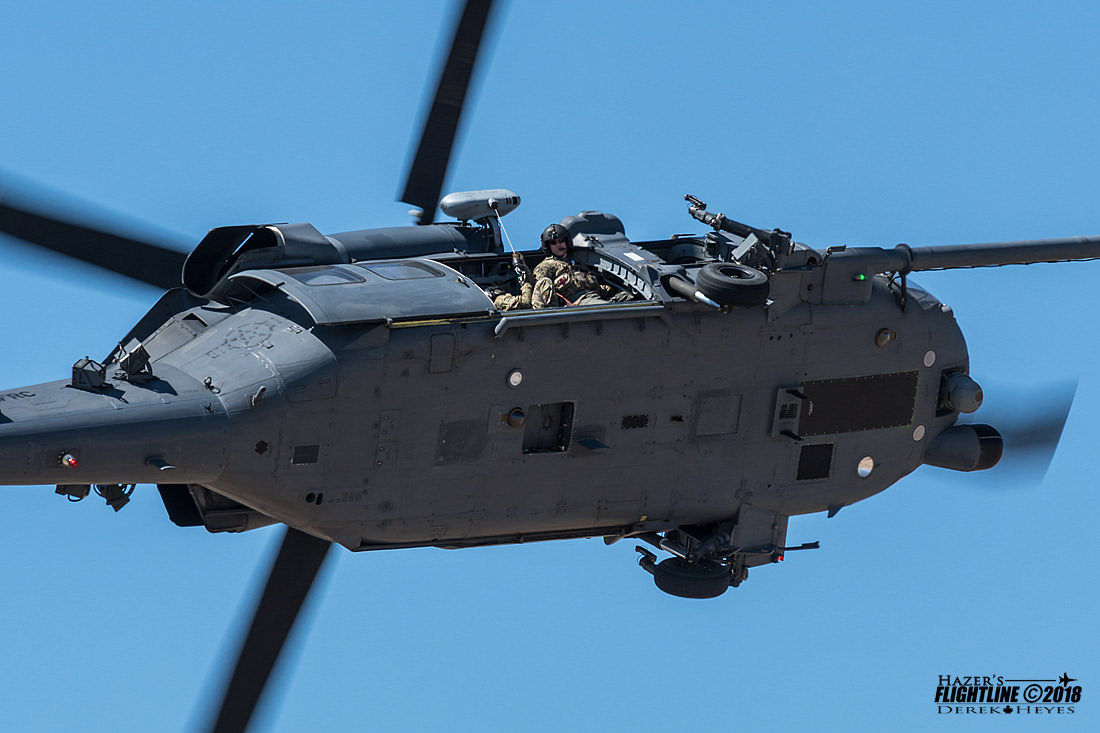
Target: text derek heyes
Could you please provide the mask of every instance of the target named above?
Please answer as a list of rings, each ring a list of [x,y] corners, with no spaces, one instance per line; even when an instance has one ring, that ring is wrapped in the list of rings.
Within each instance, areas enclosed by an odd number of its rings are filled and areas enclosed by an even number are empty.
[[[939,675],[934,699],[938,714],[977,714],[981,715],[1044,714],[1062,715],[1076,713],[1075,704],[1081,702],[1082,686],[1069,684],[1078,681],[1065,673],[1058,679],[1007,679],[1001,675],[971,676]]]

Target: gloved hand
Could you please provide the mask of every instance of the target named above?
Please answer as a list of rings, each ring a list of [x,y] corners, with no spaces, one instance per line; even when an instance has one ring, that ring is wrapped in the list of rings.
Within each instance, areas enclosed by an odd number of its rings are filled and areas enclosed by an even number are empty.
[[[526,263],[523,257],[518,253],[513,253],[512,258],[512,265],[515,272],[521,285],[527,283],[534,283],[534,277],[532,272]]]

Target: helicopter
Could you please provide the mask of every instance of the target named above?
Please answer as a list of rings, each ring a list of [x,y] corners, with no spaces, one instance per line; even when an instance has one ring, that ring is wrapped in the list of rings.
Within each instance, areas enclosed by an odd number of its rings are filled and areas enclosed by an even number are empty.
[[[157,372],[157,370],[155,362],[154,362],[152,366],[152,369],[154,376]],[[455,458],[460,458],[462,457],[457,457],[444,455],[443,457],[442,455],[442,459]],[[654,324],[646,328],[648,330],[652,328],[656,328],[658,327],[657,324]],[[798,387],[794,386],[790,387],[784,387],[784,389],[798,389]],[[21,390],[16,390],[18,391],[14,391],[13,394],[18,394],[23,391]],[[730,314],[726,314],[727,316],[732,315],[737,312],[732,310]],[[792,438],[786,438],[793,442],[795,440]],[[575,332],[574,334],[572,337],[572,338],[576,338]],[[794,398],[799,398],[800,401],[801,399],[802,398],[794,396],[796,397]],[[639,297],[639,302],[643,302],[642,301]],[[505,333],[505,336],[508,336],[508,333]],[[913,292],[914,293],[916,293],[915,288]],[[599,450],[598,446],[595,450]],[[564,451],[558,451],[561,452],[566,452]],[[715,232],[718,233],[719,230]],[[177,469],[173,469],[176,470],[178,470],[178,466]],[[640,429],[644,429],[646,428],[642,428]],[[801,436],[799,437],[803,437],[805,436]],[[638,254],[637,251],[636,254]],[[916,295],[913,296],[916,297]],[[669,421],[672,422],[672,420]],[[427,265],[430,266],[432,265]]]

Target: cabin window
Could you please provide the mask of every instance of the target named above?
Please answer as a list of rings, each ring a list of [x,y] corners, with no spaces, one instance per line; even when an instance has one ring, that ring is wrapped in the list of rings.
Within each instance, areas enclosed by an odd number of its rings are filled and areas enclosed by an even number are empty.
[[[298,445],[294,446],[291,462],[294,465],[314,464],[318,462],[320,445],[314,444],[312,445]]]
[[[694,434],[701,437],[737,434],[740,420],[741,395],[732,393],[726,390],[702,391],[696,400]]]
[[[523,448],[523,454],[563,452],[567,451],[571,443],[575,403],[568,402],[529,406],[526,415]]]
[[[360,266],[378,276],[388,280],[402,280],[419,279],[435,277],[442,277],[444,273],[424,263],[412,261],[394,261],[390,262],[378,262]]]
[[[326,266],[280,270],[306,285],[317,286],[366,282],[364,278],[347,270]]]

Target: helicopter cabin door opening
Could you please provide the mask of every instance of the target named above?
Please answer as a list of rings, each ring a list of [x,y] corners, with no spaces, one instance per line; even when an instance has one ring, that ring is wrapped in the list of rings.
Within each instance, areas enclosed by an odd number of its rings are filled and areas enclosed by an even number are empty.
[[[570,401],[551,404],[532,405],[528,410],[524,428],[523,454],[567,452],[572,441],[573,418],[575,413],[575,404]]]

